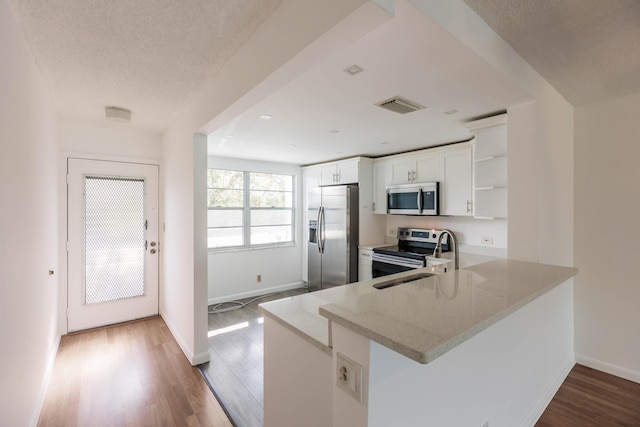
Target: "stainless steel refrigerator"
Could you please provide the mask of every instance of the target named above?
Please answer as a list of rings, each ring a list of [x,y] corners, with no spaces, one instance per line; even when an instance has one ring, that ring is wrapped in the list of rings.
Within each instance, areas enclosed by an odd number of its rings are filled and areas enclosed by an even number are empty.
[[[357,281],[358,271],[358,245],[359,241],[358,228],[358,185],[341,185],[337,186],[322,187],[311,190],[307,196],[308,206],[309,231],[308,238],[308,283],[310,291],[320,290]]]

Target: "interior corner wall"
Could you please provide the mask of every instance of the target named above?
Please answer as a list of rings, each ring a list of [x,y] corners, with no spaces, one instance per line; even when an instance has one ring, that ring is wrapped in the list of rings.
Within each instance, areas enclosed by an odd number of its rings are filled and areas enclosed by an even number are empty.
[[[530,93],[535,102],[525,107],[512,111],[518,116],[518,120],[512,121],[510,112],[508,128],[509,196],[518,195],[522,201],[522,195],[526,193],[525,208],[514,208],[513,201],[509,199],[508,226],[508,257],[559,265],[573,266],[573,177],[574,109],[567,101],[501,38],[462,0],[409,0],[417,7],[459,39],[478,55],[511,80]],[[527,168],[515,169],[512,165],[528,164]],[[515,152],[510,151],[513,144],[519,146]],[[514,142],[513,137],[523,138]]]
[[[193,134],[182,134],[175,132],[165,132],[163,138],[164,178],[164,220],[161,237],[162,274],[160,284],[160,313],[188,359],[193,362],[195,354],[195,313],[194,306],[195,274],[194,185],[194,153]]]
[[[37,423],[60,337],[57,324],[58,260],[57,250],[56,119],[49,93],[37,70],[29,49],[6,1],[0,0],[0,59],[2,66],[0,77],[0,185],[1,208],[0,213],[0,339],[2,343],[0,373],[0,425],[13,426],[29,426]]]
[[[194,136],[203,129],[216,130],[209,125],[213,119],[230,121],[254,103],[271,93],[302,72],[322,55],[326,54],[326,49],[344,45],[370,29],[370,25],[342,25],[343,19],[367,2],[363,0],[310,0],[303,2],[295,0],[284,0],[278,9],[264,22],[253,36],[225,65],[221,70],[202,87],[197,96],[180,110],[163,134],[164,206],[166,230],[163,235],[161,284],[160,291],[160,311],[182,349],[193,364],[198,362],[199,349],[207,347],[206,333],[203,337],[200,330],[206,330],[206,306],[207,284],[196,280],[198,260],[206,253],[206,248],[196,247],[194,220],[197,214],[194,210],[199,203],[194,202],[195,193]],[[334,27],[340,27],[339,38],[333,33],[325,37]],[[248,93],[252,94],[251,100],[244,98]],[[259,86],[268,79],[268,85]],[[206,206],[200,214],[206,215]],[[304,52],[303,58],[297,56]]]
[[[637,194],[640,181],[640,130],[637,113],[640,109],[640,94],[636,94],[578,107],[575,116],[575,265],[580,270],[575,279],[575,344],[576,358],[579,363],[640,383],[640,335],[637,330],[640,322],[638,274],[636,265],[640,248],[640,199]],[[603,238],[594,240],[595,234]]]
[[[240,298],[249,297],[302,286],[302,246],[307,243],[302,241],[302,182],[302,168],[296,165],[209,156],[208,164],[210,168],[216,168],[293,175],[296,194],[294,219],[296,231],[294,244],[281,247],[257,248],[219,252],[213,251],[208,252],[208,303],[212,304]],[[257,282],[256,275],[261,275],[261,281]]]

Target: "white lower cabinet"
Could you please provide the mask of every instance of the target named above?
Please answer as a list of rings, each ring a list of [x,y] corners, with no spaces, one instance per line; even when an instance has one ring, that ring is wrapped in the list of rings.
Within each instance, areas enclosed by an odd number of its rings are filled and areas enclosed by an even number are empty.
[[[372,259],[373,251],[370,249],[359,249],[358,267],[359,271],[358,277],[358,281],[372,280]]]

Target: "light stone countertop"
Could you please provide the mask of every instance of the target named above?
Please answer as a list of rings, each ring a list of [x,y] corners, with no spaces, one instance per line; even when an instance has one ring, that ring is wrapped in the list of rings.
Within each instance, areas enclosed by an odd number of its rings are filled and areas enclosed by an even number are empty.
[[[334,322],[421,363],[428,363],[577,274],[577,269],[460,253],[461,269],[456,272],[450,262],[447,273],[440,274],[381,290],[375,289],[372,285],[431,271],[429,267],[288,298],[260,304],[261,311],[327,353],[331,352],[330,322]],[[435,259],[441,263],[451,255],[443,254],[444,259]]]

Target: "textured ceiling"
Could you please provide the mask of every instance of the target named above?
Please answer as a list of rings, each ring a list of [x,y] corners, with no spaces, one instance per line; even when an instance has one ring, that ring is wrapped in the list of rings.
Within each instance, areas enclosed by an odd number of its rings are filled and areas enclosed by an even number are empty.
[[[219,70],[280,4],[281,0],[9,0],[38,66],[53,93],[59,113],[87,119],[104,119],[104,106],[115,105],[132,110],[132,126],[158,132],[164,129],[178,109],[190,100],[207,79]]]
[[[640,0],[464,0],[489,26],[507,42],[573,105],[577,106],[627,94],[640,92]]]

